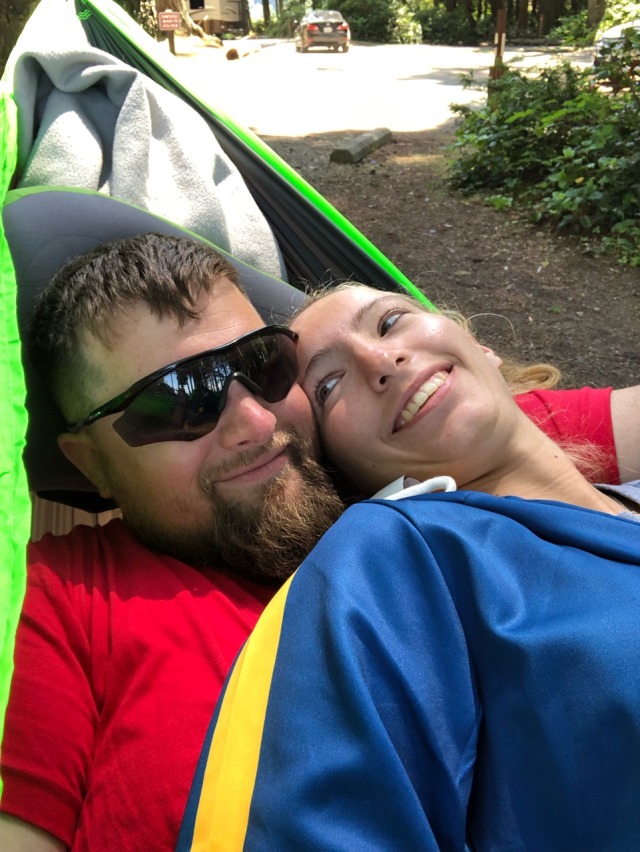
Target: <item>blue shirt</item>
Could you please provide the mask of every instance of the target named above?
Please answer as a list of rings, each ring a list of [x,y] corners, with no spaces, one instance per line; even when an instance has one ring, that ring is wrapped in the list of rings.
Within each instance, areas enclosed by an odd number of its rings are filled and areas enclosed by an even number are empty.
[[[596,852],[640,849],[640,523],[560,503],[456,491],[389,502],[369,500],[350,508],[326,535],[265,612],[235,665],[206,743],[182,829],[179,849],[324,850],[527,850],[531,852]]]

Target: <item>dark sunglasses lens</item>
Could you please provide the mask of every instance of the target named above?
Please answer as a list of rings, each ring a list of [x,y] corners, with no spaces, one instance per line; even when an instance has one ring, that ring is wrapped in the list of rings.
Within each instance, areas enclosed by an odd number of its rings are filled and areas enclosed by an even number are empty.
[[[180,381],[187,377],[178,375],[176,371],[156,381],[137,396],[113,424],[115,431],[131,446],[135,447],[157,442],[194,440],[203,436],[214,428],[219,418],[218,405],[221,394],[209,389],[204,382],[187,382],[180,386]]]
[[[266,402],[273,403],[283,400],[289,392],[297,376],[297,361],[295,344],[293,340],[284,334],[274,334],[252,342],[257,345],[250,347],[247,343],[247,351],[241,351],[233,372],[241,374],[260,389],[256,391]]]
[[[281,401],[289,393],[297,374],[295,342],[283,333],[272,333],[241,344],[234,350],[219,357],[213,354],[192,361],[159,378],[135,397],[112,426],[128,445],[136,447],[158,442],[195,440],[211,432],[217,424],[226,400],[226,390],[231,376],[248,380],[248,386],[270,403]]]

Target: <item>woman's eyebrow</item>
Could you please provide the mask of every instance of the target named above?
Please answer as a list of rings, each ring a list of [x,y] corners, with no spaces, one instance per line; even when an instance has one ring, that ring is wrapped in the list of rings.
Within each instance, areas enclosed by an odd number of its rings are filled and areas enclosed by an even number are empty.
[[[334,349],[334,345],[328,345],[316,351],[309,361],[304,371],[302,378],[302,383],[306,380],[310,372],[324,359],[331,355]]]

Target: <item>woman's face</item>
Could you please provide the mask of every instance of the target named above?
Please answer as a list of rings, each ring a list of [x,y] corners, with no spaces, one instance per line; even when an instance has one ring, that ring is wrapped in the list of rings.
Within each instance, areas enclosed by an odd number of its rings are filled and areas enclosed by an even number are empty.
[[[438,475],[451,475],[462,488],[490,471],[502,460],[507,438],[513,430],[515,407],[499,370],[500,360],[489,350],[479,345],[461,326],[443,316],[425,311],[411,298],[395,293],[384,293],[364,286],[339,290],[314,303],[295,320],[292,327],[301,335],[298,346],[301,384],[312,403],[327,454],[333,463],[366,493],[373,493],[403,474],[422,479]]]

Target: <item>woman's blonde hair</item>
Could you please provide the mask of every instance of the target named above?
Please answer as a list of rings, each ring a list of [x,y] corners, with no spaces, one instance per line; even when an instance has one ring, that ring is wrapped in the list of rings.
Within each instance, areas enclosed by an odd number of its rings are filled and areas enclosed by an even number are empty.
[[[552,389],[559,384],[561,377],[560,370],[553,365],[545,362],[537,362],[530,364],[521,363],[513,359],[501,357],[503,362],[500,371],[508,386],[514,396],[518,394],[536,390],[545,390]],[[477,339],[472,327],[472,322],[458,311],[442,310],[442,315],[458,323],[473,337]]]

